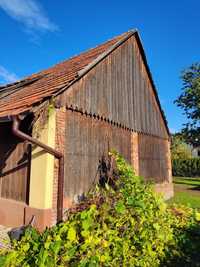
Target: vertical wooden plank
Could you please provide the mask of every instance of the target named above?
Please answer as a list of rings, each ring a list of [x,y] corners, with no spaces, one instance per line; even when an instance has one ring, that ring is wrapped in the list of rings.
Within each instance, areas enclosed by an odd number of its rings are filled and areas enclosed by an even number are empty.
[[[66,114],[68,123],[66,133],[66,145],[65,154],[66,158],[65,165],[66,170],[65,181],[65,195],[73,199],[74,196],[89,189],[96,176],[99,162],[103,155],[107,155],[109,148],[113,143],[115,149],[124,155],[126,159],[131,159],[131,137],[130,139],[131,132],[114,126],[107,122],[87,116],[77,112],[71,112],[67,110]],[[70,136],[68,132],[71,132]]]
[[[11,199],[18,201],[27,202],[27,196],[29,188],[28,186],[29,182],[29,173],[28,169],[30,168],[30,151],[27,151],[27,144],[19,140],[14,136],[12,135],[11,128],[11,124],[7,123],[2,123],[0,126],[0,178],[1,184],[0,193],[0,197]]]

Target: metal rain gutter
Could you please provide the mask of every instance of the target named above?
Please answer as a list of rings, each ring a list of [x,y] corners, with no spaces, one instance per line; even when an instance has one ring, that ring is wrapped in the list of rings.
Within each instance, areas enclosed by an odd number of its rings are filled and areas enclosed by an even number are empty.
[[[36,139],[26,134],[20,130],[19,131],[20,121],[21,121],[19,117],[15,116],[13,116],[12,119],[13,122],[12,129],[13,134],[23,140],[28,141],[33,144],[38,146],[45,150],[46,152],[52,155],[58,159],[59,161],[58,181],[58,186],[57,205],[57,223],[61,222],[63,219],[63,198],[64,178],[64,156],[61,152],[54,149],[48,146]]]

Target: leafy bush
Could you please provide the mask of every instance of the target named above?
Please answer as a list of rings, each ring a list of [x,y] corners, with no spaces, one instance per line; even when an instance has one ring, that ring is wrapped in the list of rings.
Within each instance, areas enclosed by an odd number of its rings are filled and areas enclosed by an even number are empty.
[[[171,145],[171,155],[172,159],[188,159],[192,157],[191,149],[189,147],[184,140],[184,138],[179,134],[174,134],[173,136],[172,134]]]
[[[172,168],[173,176],[191,177],[199,176],[200,178],[200,158],[192,158],[190,159],[176,159],[172,160]]]
[[[49,229],[40,234],[36,230],[31,228],[27,230],[21,241],[12,243],[14,247],[13,251],[3,252],[0,258],[0,266],[13,267],[28,267],[37,266],[44,267],[63,266],[78,267],[118,266],[129,267],[136,266],[140,267],[157,266],[170,266],[175,260],[185,258],[180,244],[184,244],[186,236],[185,233],[185,228],[198,226],[198,222],[200,214],[190,209],[186,209],[174,207],[168,209],[162,198],[154,194],[150,185],[144,183],[140,177],[135,176],[130,166],[126,163],[122,157],[115,153],[112,154],[116,160],[117,170],[102,187],[98,186],[92,191],[88,195],[84,202],[69,211],[67,221]],[[187,260],[190,260],[187,255]]]
[[[200,267],[200,222],[200,213],[191,208],[181,205],[173,205],[175,206],[169,207],[169,211],[172,216],[171,227],[173,230],[173,241],[168,243],[166,248],[165,257],[163,261],[161,262],[160,266],[171,267]]]

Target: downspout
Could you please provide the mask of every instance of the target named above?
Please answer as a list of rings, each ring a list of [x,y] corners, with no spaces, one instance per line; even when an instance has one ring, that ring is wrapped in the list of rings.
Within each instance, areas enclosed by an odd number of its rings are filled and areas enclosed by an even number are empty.
[[[12,118],[13,122],[12,127],[12,131],[14,135],[25,141],[29,141],[31,143],[40,147],[50,154],[57,158],[59,162],[58,181],[58,186],[57,205],[57,223],[62,221],[63,217],[63,197],[64,177],[64,156],[61,152],[54,149],[48,146],[43,143],[19,130],[20,122],[20,118],[16,116],[13,116]]]

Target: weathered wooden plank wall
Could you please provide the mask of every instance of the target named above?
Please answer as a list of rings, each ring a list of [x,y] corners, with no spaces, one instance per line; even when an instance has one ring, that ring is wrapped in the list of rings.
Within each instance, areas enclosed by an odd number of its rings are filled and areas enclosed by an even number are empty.
[[[147,180],[151,180],[160,183],[165,181],[169,181],[169,176],[167,159],[168,155],[168,148],[167,141],[159,138],[146,135],[142,134],[138,134],[138,149],[139,171],[139,175],[144,176]]]
[[[167,158],[165,142],[169,139],[168,133],[158,104],[154,93],[152,84],[147,71],[137,42],[134,36],[133,36],[109,55],[64,93],[60,96],[60,100],[63,105],[77,111],[67,111],[66,123],[67,123],[66,137],[65,168],[65,195],[71,198],[76,194],[78,195],[88,190],[96,176],[99,161],[103,154],[107,153],[109,149],[108,144],[119,151],[130,161],[131,153],[131,132],[139,132],[138,142],[139,160],[139,174],[148,179],[153,178],[157,182],[167,181],[169,179],[166,167]],[[100,119],[94,119],[93,115],[99,118]],[[81,112],[89,116],[81,115]]]
[[[158,105],[154,94],[152,85],[149,78],[137,43],[135,37],[132,37],[113,52],[91,70],[82,78],[68,89],[61,97],[67,106],[76,109],[81,110],[90,114],[95,114],[137,132],[140,132],[164,138],[168,138],[168,134]]]
[[[109,150],[116,149],[131,163],[131,132],[113,125],[109,123],[96,118],[84,115],[78,112],[67,110],[66,113],[66,135],[65,158],[65,196],[72,198],[76,195],[79,195],[87,191],[91,186],[93,182],[99,180],[99,174],[98,170],[99,162],[102,158],[103,155],[107,156]]]
[[[10,199],[28,203],[29,182],[30,160],[30,148],[27,143],[21,141],[11,134],[11,124],[7,123],[1,123],[0,126],[0,197]]]

